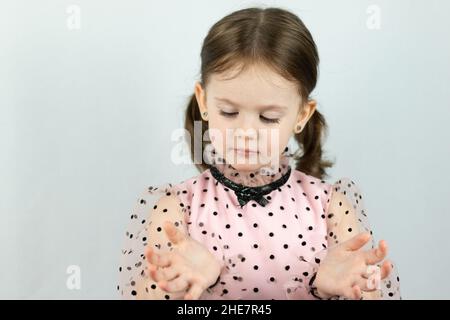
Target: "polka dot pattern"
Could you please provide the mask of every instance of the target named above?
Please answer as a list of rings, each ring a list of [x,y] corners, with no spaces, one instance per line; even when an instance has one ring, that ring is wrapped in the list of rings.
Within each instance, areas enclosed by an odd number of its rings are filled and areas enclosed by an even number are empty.
[[[297,170],[293,169],[286,183],[273,191],[267,197],[269,203],[264,207],[252,200],[243,207],[240,206],[234,193],[215,179],[209,170],[176,185],[167,184],[157,187],[150,187],[141,194],[131,214],[130,224],[125,234],[125,242],[120,261],[118,292],[125,298],[178,299],[183,296],[161,291],[150,278],[145,275],[146,263],[144,254],[145,246],[150,245],[158,250],[171,250],[171,244],[160,230],[163,219],[169,219],[185,230],[193,238],[205,245],[216,258],[224,261],[224,268],[216,284],[202,293],[201,299],[317,299],[311,292],[310,281],[325,257],[328,248],[364,230],[371,231],[360,192],[354,182],[347,178],[342,178],[331,184]],[[383,299],[401,299],[397,268],[393,273],[382,282],[381,295]],[[338,204],[330,206],[330,200]],[[341,199],[341,207],[336,199]],[[374,246],[374,241],[368,245]]]
[[[372,236],[371,240],[362,249],[367,250],[374,248],[377,244],[375,236],[369,222],[367,211],[361,191],[357,184],[351,179],[347,177],[343,177],[334,182],[331,192],[335,194],[332,199],[333,204],[329,204],[326,217],[328,230],[327,239],[329,244],[329,248],[347,240],[362,232],[369,232]],[[392,300],[402,299],[400,289],[400,281],[397,266],[392,263],[392,270],[389,276],[381,281],[379,290],[374,293],[368,294],[363,292],[363,299],[372,299],[377,296],[379,299]],[[392,258],[388,255],[388,259],[392,262]],[[335,297],[339,299],[345,299],[342,297]],[[380,267],[382,264],[376,264]]]

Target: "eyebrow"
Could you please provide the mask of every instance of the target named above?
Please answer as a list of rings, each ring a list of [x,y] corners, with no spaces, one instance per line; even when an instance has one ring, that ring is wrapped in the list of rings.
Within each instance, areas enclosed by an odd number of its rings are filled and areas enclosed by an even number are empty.
[[[276,109],[284,110],[288,108],[287,107],[279,105],[267,105],[263,106],[260,106],[261,110]],[[220,98],[216,97],[215,100],[217,100],[221,102],[224,102],[236,107],[241,107],[241,105],[226,98]]]

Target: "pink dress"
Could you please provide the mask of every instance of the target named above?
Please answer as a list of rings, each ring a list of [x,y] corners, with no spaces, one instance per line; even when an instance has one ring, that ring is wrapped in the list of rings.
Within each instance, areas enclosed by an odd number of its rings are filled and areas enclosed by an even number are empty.
[[[138,199],[131,216],[131,222],[127,230],[119,268],[119,284],[117,288],[123,298],[133,298],[136,294],[135,281],[137,277],[145,277],[143,271],[146,266],[144,251],[146,244],[142,239],[150,210],[161,196],[168,194],[177,194],[187,223],[189,235],[206,246],[225,265],[216,284],[204,292],[200,299],[317,299],[311,292],[311,280],[327,251],[328,247],[339,242],[335,234],[327,229],[327,221],[333,214],[328,211],[332,189],[345,193],[356,212],[361,230],[371,231],[360,192],[354,182],[347,178],[342,178],[331,184],[295,169],[292,163],[292,155],[287,148],[282,156],[278,171],[265,174],[259,172],[244,173],[236,171],[231,165],[214,163],[209,169],[198,175],[174,185],[170,184],[147,188]],[[381,281],[382,299],[401,299],[399,279],[396,266],[389,277]],[[171,247],[162,243],[158,249]],[[374,238],[368,247],[374,247]],[[347,228],[336,223],[336,227]],[[167,294],[165,298],[170,299],[171,295]],[[153,283],[150,289],[156,289]]]

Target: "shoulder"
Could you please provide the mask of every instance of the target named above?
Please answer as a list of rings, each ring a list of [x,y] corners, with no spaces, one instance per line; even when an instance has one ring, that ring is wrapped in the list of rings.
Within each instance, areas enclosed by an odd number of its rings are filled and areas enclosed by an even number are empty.
[[[332,218],[342,212],[348,214],[353,210],[353,209],[349,200],[343,192],[337,190],[333,187],[332,189],[331,187],[331,192],[327,209],[328,218]]]
[[[356,209],[358,206],[362,206],[362,197],[361,190],[358,184],[352,178],[346,177],[341,177],[333,182],[331,185],[330,208],[346,207],[352,209]]]
[[[330,202],[330,196],[332,192],[333,184],[328,183],[324,180],[308,174],[302,171],[295,169],[297,170],[293,170],[292,175],[291,183],[301,189],[296,192],[300,192],[304,196],[311,200],[320,200],[324,213]]]
[[[199,189],[203,189],[208,187],[208,181],[210,178],[209,170],[207,170],[202,173],[176,183],[172,183],[168,182],[164,183],[147,185],[140,193],[137,200],[137,207],[147,211],[158,210],[164,213],[170,209],[188,208],[193,194]]]
[[[358,214],[360,213],[364,214],[362,203],[362,196],[359,187],[354,181],[354,180],[348,177],[341,177],[333,182],[331,185],[331,189],[330,200],[327,209],[327,221],[329,225],[343,221],[358,221]]]

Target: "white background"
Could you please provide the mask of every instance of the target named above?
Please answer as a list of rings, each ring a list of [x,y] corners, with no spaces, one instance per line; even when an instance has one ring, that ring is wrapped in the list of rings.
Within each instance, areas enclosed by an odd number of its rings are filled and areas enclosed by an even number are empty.
[[[317,43],[321,59],[319,83],[313,94],[330,127],[325,146],[326,157],[337,160],[328,183],[345,176],[350,177],[361,187],[376,239],[386,239],[390,248],[390,256],[399,267],[402,294],[405,299],[450,298],[450,260],[447,246],[450,229],[449,178],[450,97],[448,91],[450,80],[450,2],[443,0],[349,1],[114,1],[0,0],[0,298],[41,298],[45,299],[118,298],[116,291],[118,260],[125,229],[137,197],[147,186],[165,182],[179,182],[198,173],[193,166],[170,163],[172,131],[182,126],[184,109],[198,77],[202,41],[212,24],[232,11],[253,5],[278,6],[293,11],[305,22]],[[81,269],[81,289],[72,291],[66,287],[67,269],[72,264]],[[70,29],[67,24],[70,14],[65,11],[71,4],[81,8],[81,29]],[[380,9],[380,29],[367,28],[368,8],[374,5]]]

